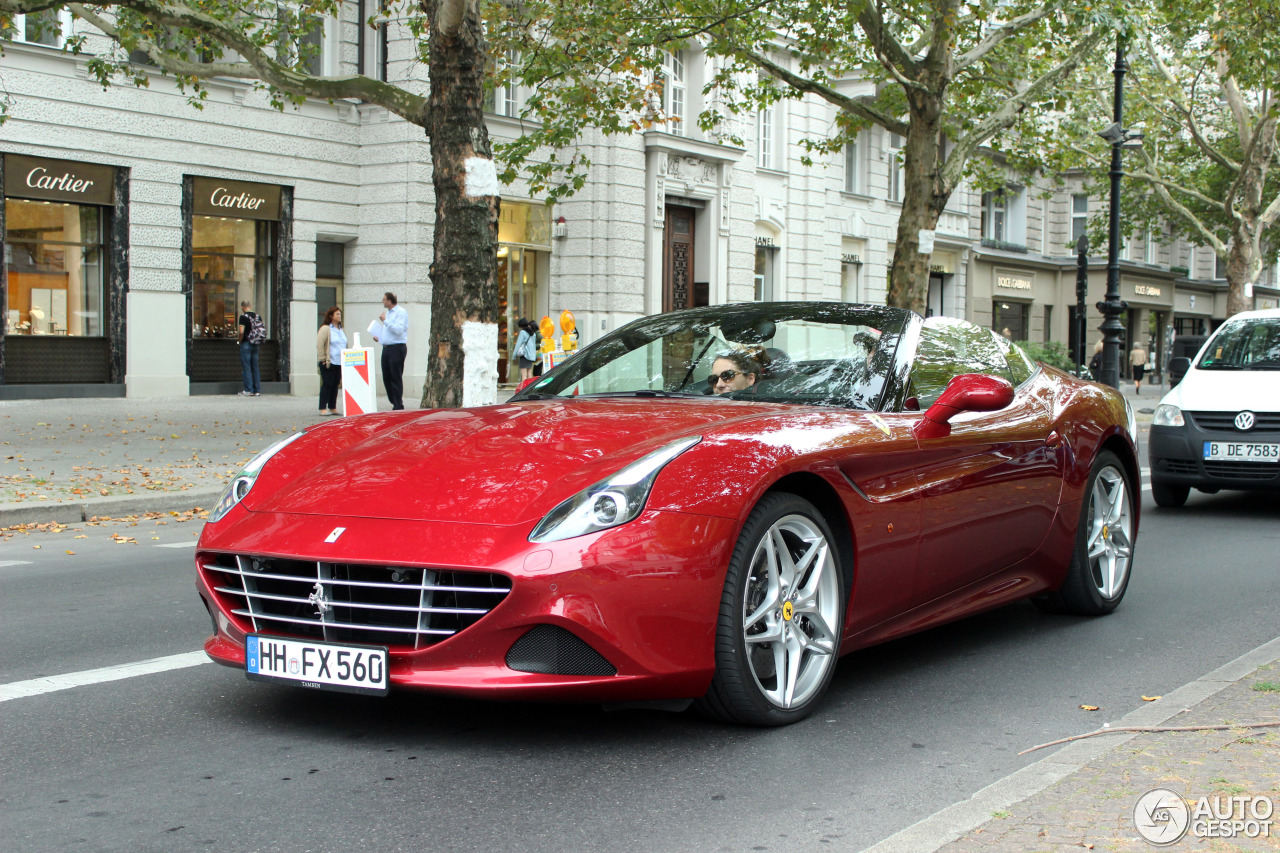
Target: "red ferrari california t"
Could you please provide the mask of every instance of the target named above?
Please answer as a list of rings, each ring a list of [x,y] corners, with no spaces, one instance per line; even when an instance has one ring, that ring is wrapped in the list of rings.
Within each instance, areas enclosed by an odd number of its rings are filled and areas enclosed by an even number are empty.
[[[703,713],[740,724],[779,725],[802,719],[821,701],[841,654],[1028,597],[1047,610],[1096,615],[1113,611],[1126,592],[1137,532],[1139,479],[1132,412],[1115,391],[1036,364],[1005,338],[963,321],[882,307],[821,303],[770,303],[694,309],[637,320],[598,340],[503,404],[469,409],[394,412],[324,422],[263,451],[234,478],[201,534],[196,557],[198,589],[214,621],[207,654],[258,679],[315,688],[384,694],[390,688],[418,688],[476,696],[619,702],[691,699]]]

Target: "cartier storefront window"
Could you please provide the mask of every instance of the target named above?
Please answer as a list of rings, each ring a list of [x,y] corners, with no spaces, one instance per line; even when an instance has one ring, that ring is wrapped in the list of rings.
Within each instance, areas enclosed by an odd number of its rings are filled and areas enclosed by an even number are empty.
[[[191,345],[188,372],[191,381],[202,385],[194,393],[214,393],[229,390],[220,386],[240,380],[239,347],[241,303],[247,301],[262,319],[268,335],[260,350],[259,365],[262,382],[279,381],[283,368],[281,357],[287,318],[279,316],[283,302],[280,291],[282,228],[282,187],[258,183],[206,178],[190,178],[189,287],[189,331]]]
[[[4,157],[4,299],[5,384],[96,383],[111,381],[109,270],[109,231],[113,216],[115,170],[111,167],[10,154]]]

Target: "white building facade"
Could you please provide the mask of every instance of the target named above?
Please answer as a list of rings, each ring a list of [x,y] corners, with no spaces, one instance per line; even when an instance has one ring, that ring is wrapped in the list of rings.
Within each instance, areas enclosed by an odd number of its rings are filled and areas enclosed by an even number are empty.
[[[342,307],[349,336],[378,316],[384,291],[394,292],[411,317],[405,383],[412,398],[424,380],[429,347],[433,198],[429,149],[421,129],[369,104],[311,102],[279,112],[264,93],[236,80],[212,80],[198,110],[169,78],[145,69],[150,87],[100,87],[87,73],[85,62],[19,22],[18,36],[4,53],[11,117],[0,129],[5,256],[0,291],[0,398],[87,396],[157,397],[236,392],[240,387],[236,321],[241,301],[249,300],[268,326],[260,364],[264,391],[309,396],[318,391],[314,335],[327,308]],[[499,234],[499,380],[509,381],[506,359],[517,319],[575,313],[583,345],[639,316],[685,307],[757,300],[832,300],[883,304],[903,186],[895,136],[874,128],[827,161],[804,166],[800,139],[832,132],[835,108],[815,98],[781,102],[717,136],[696,128],[708,62],[695,48],[667,57],[662,109],[675,119],[658,129],[619,138],[590,134],[581,142],[593,164],[588,184],[574,196],[552,206],[517,184],[504,189]],[[1000,328],[1026,304],[1025,338],[1065,341],[1075,286],[1063,286],[1066,238],[1073,226],[1070,195],[1006,207],[1004,239],[986,236],[994,221],[989,199],[962,186],[938,224],[927,309]],[[316,71],[366,74],[423,92],[423,72],[405,35],[360,26],[359,3],[347,2],[341,19],[325,21]],[[1215,309],[1222,287],[1179,268],[1212,262],[1202,251],[1183,264],[1183,256],[1157,254],[1155,278],[1169,280],[1169,321]],[[522,93],[513,87],[494,92],[488,126],[494,140],[515,136]],[[1200,294],[1198,309],[1182,305],[1179,288]],[[1030,269],[1030,288],[1002,286]]]

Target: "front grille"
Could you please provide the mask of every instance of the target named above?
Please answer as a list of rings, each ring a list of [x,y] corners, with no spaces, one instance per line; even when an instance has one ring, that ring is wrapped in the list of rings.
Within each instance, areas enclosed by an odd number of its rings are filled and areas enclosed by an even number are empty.
[[[1261,481],[1268,481],[1280,477],[1280,465],[1276,464],[1222,461],[1204,461],[1205,472],[1211,476],[1238,480]]]
[[[420,568],[303,561],[238,555],[223,555],[201,565],[207,581],[221,599],[222,606],[257,632],[331,641],[384,645],[416,649],[426,648],[473,625],[502,601],[510,591],[510,579],[498,574]]]
[[[1280,412],[1255,412],[1255,425],[1251,430],[1241,431],[1236,428],[1234,422],[1235,418],[1239,412],[1186,412],[1197,426],[1203,430],[1226,431],[1240,435],[1246,435],[1255,431],[1268,430],[1280,431]]]
[[[588,644],[566,629],[550,625],[538,625],[525,633],[512,646],[505,658],[508,667],[514,670],[544,674],[613,676],[618,672],[613,665]]]
[[[1199,470],[1195,461],[1191,460],[1169,459],[1163,459],[1158,461],[1157,468],[1171,473],[1193,475],[1199,474]]]

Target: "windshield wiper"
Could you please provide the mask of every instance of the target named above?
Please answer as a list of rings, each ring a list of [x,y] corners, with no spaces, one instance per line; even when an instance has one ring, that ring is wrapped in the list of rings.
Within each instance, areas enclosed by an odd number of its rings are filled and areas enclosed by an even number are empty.
[[[630,391],[602,392],[576,395],[580,398],[603,398],[636,397],[685,398],[704,398],[705,394],[686,392],[674,392],[662,390],[642,389],[637,389]]]

